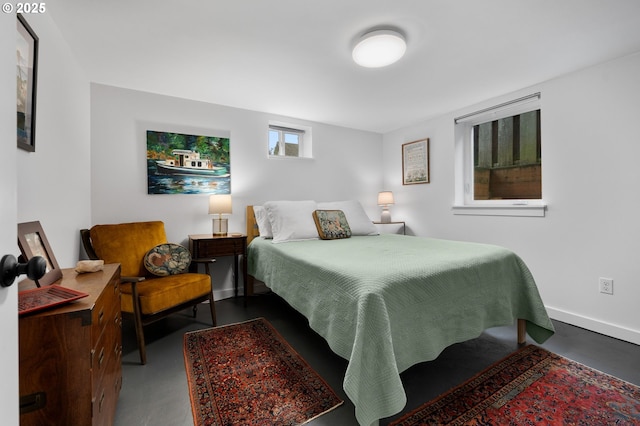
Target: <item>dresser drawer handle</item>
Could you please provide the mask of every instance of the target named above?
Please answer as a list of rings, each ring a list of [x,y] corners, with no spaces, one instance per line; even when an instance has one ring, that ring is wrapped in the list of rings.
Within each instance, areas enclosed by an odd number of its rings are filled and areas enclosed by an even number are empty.
[[[103,404],[105,399],[105,395],[104,390],[103,390],[101,395],[99,403],[98,412],[100,413],[102,412]]]
[[[99,367],[101,367],[104,360],[104,347],[102,347],[99,355],[98,362]]]
[[[98,316],[98,324],[101,325],[102,325],[103,320],[104,316],[104,308],[102,308],[99,313]]]

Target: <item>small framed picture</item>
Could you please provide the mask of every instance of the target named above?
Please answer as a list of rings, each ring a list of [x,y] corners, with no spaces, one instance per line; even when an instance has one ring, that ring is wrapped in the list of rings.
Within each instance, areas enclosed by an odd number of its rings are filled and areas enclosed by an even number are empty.
[[[21,14],[17,14],[17,147],[34,153],[35,149],[35,123],[36,101],[37,65],[38,61],[38,38]]]
[[[50,245],[39,221],[35,221],[18,224],[18,243],[23,257],[27,261],[36,256],[40,256],[44,258],[46,262],[46,266],[45,275],[40,279],[35,282],[38,287],[50,285],[62,278],[62,272],[56,260]]]
[[[427,138],[407,143],[402,145],[402,159],[403,185],[430,183],[429,148],[429,139]]]

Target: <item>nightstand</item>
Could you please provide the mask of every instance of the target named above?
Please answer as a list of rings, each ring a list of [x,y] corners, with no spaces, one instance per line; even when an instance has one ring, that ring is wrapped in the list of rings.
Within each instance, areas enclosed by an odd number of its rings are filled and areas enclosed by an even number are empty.
[[[406,225],[404,221],[396,221],[385,223],[377,221],[373,221],[373,222],[380,233],[395,234],[399,234],[406,235]]]
[[[209,259],[226,256],[234,256],[234,294],[236,298],[238,294],[238,283],[239,255],[243,258],[242,265],[242,269],[244,288],[244,293],[246,296],[247,288],[247,239],[246,235],[240,234],[231,234],[220,236],[209,234],[197,234],[195,235],[189,235],[189,248],[194,262],[202,262],[207,259]]]

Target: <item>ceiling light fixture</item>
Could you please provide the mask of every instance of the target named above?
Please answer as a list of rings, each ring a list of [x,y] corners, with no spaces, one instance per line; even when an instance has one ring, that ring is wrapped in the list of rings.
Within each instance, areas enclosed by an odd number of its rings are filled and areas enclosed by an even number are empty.
[[[352,53],[353,60],[359,65],[364,67],[373,68],[383,67],[394,63],[400,59],[404,54],[406,50],[406,43],[403,35],[396,31],[392,30],[375,30],[367,33],[362,36],[355,46]]]

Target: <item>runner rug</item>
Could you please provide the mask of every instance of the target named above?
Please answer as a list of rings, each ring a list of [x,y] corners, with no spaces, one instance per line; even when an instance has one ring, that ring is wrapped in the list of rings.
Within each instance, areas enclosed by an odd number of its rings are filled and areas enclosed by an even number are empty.
[[[525,347],[488,368],[475,377],[392,423],[393,426],[426,425],[522,425],[526,424],[565,425],[640,425],[640,387],[634,385],[549,352],[533,345]]]
[[[303,424],[339,406],[342,402],[329,386],[263,317],[251,321],[186,333],[184,339],[184,356],[192,409],[195,425],[298,425]]]

